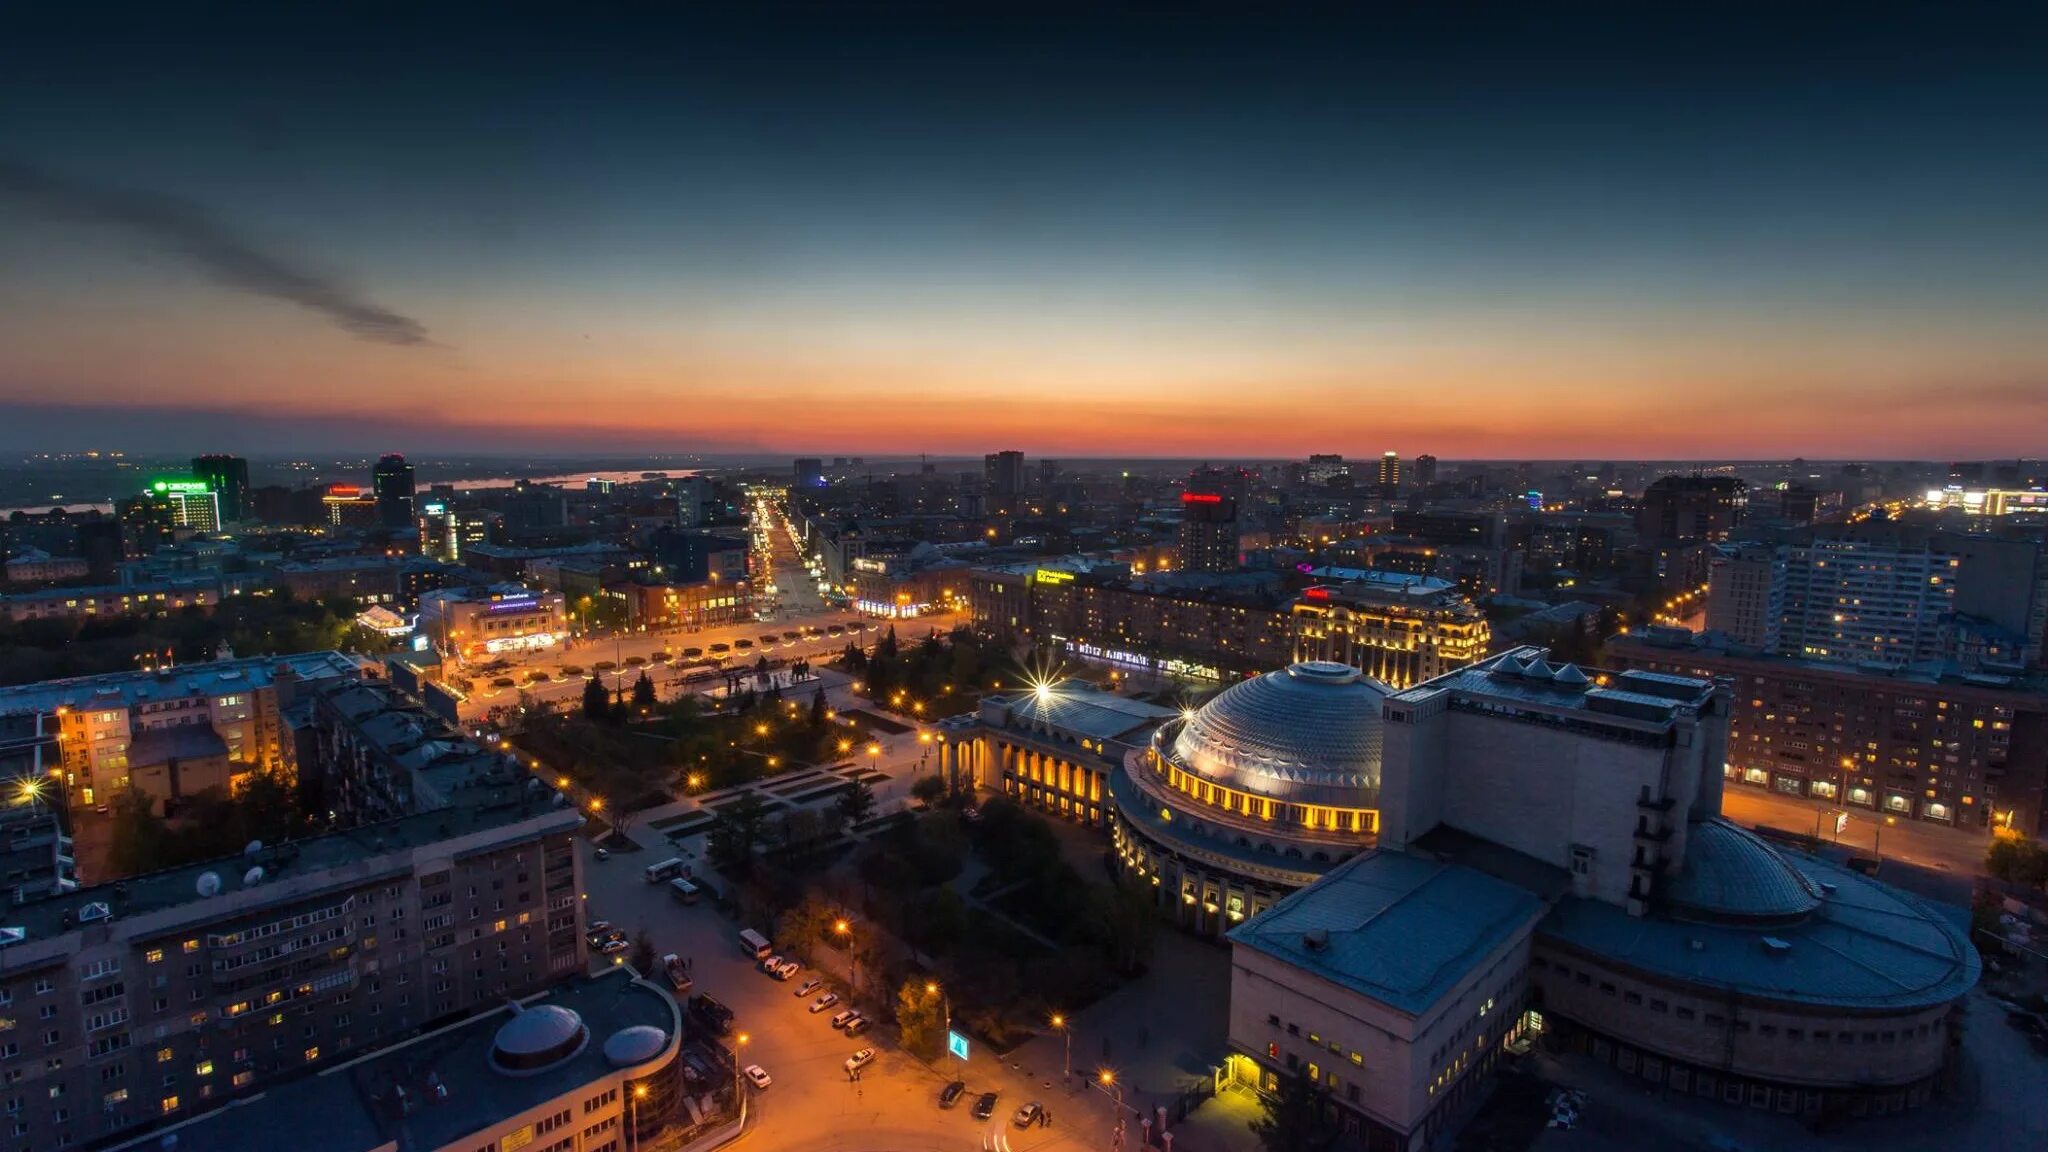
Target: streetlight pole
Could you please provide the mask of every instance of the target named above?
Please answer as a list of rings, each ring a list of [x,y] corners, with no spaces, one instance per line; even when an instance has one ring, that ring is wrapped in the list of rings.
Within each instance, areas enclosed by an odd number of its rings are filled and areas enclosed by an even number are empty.
[[[833,930],[846,944],[851,969],[850,984],[850,995],[857,1001],[859,993],[858,972],[858,953],[850,936],[850,925],[848,921],[841,919],[834,922]]]
[[[741,1049],[750,1041],[747,1033],[739,1033],[735,1039],[733,1050],[733,1071],[735,1094],[735,1105],[740,1106],[742,1098],[742,1091],[740,1076],[740,1057]]]
[[[1067,1020],[1064,1015],[1055,1013],[1050,1020],[1053,1027],[1062,1033],[1064,1042],[1063,1079],[1063,1084],[1071,1080],[1071,1029]]]
[[[645,1084],[635,1085],[628,1097],[628,1126],[627,1141],[628,1145],[637,1146],[638,1142],[637,1125],[637,1109],[638,1101],[645,1098],[648,1094],[648,1090]]]

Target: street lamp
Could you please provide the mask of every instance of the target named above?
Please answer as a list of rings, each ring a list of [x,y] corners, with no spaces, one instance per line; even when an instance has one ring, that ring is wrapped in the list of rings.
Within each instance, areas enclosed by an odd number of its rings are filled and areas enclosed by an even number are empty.
[[[1063,1034],[1064,1044],[1063,1082],[1071,1079],[1071,1038],[1072,1034],[1066,1017],[1059,1013],[1054,1013],[1051,1018],[1051,1026]]]
[[[935,994],[941,996],[942,1004],[943,1029],[947,1050],[951,1051],[950,1037],[951,1029],[950,997],[943,992],[941,985],[934,981],[927,981],[925,985],[925,992],[928,997]]]
[[[1122,1086],[1117,1080],[1113,1070],[1106,1067],[1099,1070],[1098,1077],[1099,1083],[1105,1090],[1113,1093],[1119,1109],[1118,1122],[1119,1129],[1124,1126],[1125,1119],[1122,1113],[1125,1108]]]
[[[637,1102],[644,1099],[648,1096],[648,1087],[644,1084],[635,1085],[628,1099],[629,1109],[627,1141],[629,1145],[637,1142]]]
[[[857,999],[859,991],[858,980],[858,953],[852,946],[850,935],[851,931],[850,923],[844,918],[834,921],[833,932],[843,941],[848,953],[850,965],[850,994]]]
[[[740,1068],[741,1050],[749,1042],[750,1038],[748,1034],[743,1032],[737,1035],[733,1049],[733,1069],[736,1106],[740,1103],[742,1090],[740,1079]]]

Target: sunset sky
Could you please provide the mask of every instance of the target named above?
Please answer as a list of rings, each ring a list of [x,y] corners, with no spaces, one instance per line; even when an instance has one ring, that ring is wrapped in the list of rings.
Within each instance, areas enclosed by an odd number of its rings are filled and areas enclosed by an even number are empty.
[[[369,15],[208,16],[162,6],[13,15],[0,50],[0,443],[12,448],[677,450],[1290,456],[1319,451],[1497,457],[1950,457],[2048,454],[2048,87],[2040,27],[1956,19],[1942,7],[1748,18],[1716,5],[1695,20],[1617,7],[1574,19],[1546,6],[1349,17],[1059,16],[1043,5],[958,4],[875,13],[746,4],[747,18],[612,15],[557,28],[536,20]]]

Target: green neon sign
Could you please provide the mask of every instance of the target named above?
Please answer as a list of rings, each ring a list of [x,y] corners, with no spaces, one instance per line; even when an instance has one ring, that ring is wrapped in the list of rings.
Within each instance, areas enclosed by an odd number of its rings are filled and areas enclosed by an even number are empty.
[[[152,486],[156,493],[173,493],[202,494],[212,492],[210,487],[205,481],[187,480],[156,480]]]

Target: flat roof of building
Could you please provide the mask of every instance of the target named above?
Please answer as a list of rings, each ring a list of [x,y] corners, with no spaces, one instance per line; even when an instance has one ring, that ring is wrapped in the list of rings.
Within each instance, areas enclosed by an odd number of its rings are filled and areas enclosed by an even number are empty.
[[[79,709],[115,706],[125,707],[151,700],[176,699],[199,695],[213,696],[275,684],[280,670],[287,670],[301,681],[354,675],[360,667],[354,658],[332,650],[284,656],[242,658],[172,667],[166,670],[125,672],[44,681],[0,689],[0,714],[54,711],[60,707]]]
[[[1089,682],[1069,679],[1052,684],[1042,696],[1034,690],[1007,693],[988,698],[1001,703],[1012,716],[1097,739],[1120,739],[1131,733],[1146,730],[1181,714],[1178,710],[1106,692]]]
[[[1743,662],[1772,670],[1842,678],[1856,678],[1905,686],[1938,687],[2024,693],[2048,693],[2048,675],[2029,670],[1972,672],[1941,661],[1886,666],[1865,662],[1839,662],[1779,655],[1733,643],[1724,633],[1710,632],[1694,633],[1685,629],[1659,627],[1610,638],[1605,642],[1617,652],[1640,658],[1721,660]]]
[[[1311,579],[1363,586],[1371,588],[1428,591],[1445,591],[1457,587],[1454,583],[1440,578],[1392,571],[1341,566],[1324,566],[1309,569],[1306,573]]]
[[[1711,681],[1639,671],[1605,672],[1547,660],[1547,649],[1526,645],[1442,675],[1388,697],[1392,702],[1419,703],[1447,691],[1471,698],[1528,706],[1545,712],[1571,712],[1654,725],[1669,725],[1683,709],[1701,707],[1716,689]]]
[[[680,1020],[672,999],[649,981],[634,979],[629,969],[615,968],[600,975],[566,981],[522,1008],[559,1007],[576,1013],[589,1033],[589,1041],[577,1055],[534,1075],[508,1076],[493,1069],[489,1058],[498,1031],[513,1017],[511,1006],[384,1049],[198,1117],[177,1128],[180,1146],[206,1152],[268,1152],[280,1146],[280,1133],[290,1133],[289,1146],[300,1152],[366,1152],[394,1141],[400,1149],[437,1149],[570,1093],[615,1071],[603,1054],[606,1040],[628,1027],[658,1027],[675,1042]],[[125,1146],[154,1145],[166,1131],[159,1129]],[[396,1089],[404,1087],[408,1105],[402,1107]]]
[[[1712,987],[1755,998],[1838,1008],[1905,1010],[1949,1003],[1964,994],[1980,977],[1980,962],[1962,927],[1915,898],[1820,858],[1780,850],[1784,860],[1824,894],[1817,909],[1800,921],[1766,927],[1681,921],[1664,915],[1632,916],[1616,905],[1570,896],[1557,904],[1540,929],[1546,938],[1659,978]]]
[[[1227,935],[1229,940],[1267,954],[1411,1016],[1420,1017],[1496,951],[1519,934],[1531,933],[1545,906],[1533,893],[1470,868],[1383,849],[1355,857]]]

